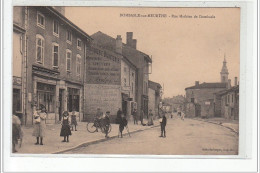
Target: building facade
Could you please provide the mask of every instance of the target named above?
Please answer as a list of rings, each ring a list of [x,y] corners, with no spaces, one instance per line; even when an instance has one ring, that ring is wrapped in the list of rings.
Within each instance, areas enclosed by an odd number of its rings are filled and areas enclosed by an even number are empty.
[[[26,61],[25,54],[26,52],[25,47],[26,43],[25,30],[25,22],[24,15],[25,9],[20,7],[14,7],[13,14],[14,18],[13,19],[13,67],[12,65],[13,71],[13,93],[12,98],[13,102],[12,113],[15,114],[21,118],[23,124],[25,123],[23,117],[23,116],[26,112],[25,105],[25,98],[26,84],[25,86],[26,80],[26,75],[25,66],[24,66]]]
[[[83,99],[84,68],[85,58],[85,50],[91,39],[91,37],[71,22],[58,11],[51,7],[38,7],[22,7],[25,25],[26,49],[26,64],[24,65],[26,72],[26,92],[25,107],[26,113],[24,116],[25,124],[33,124],[33,117],[32,117],[35,107],[45,106],[47,110],[47,115],[46,123],[54,123],[61,120],[62,112],[66,110],[70,112],[75,111],[78,116],[78,120],[81,120],[83,115],[82,107]]]
[[[91,45],[87,50],[86,76],[85,85],[85,119],[92,121],[94,117],[92,116],[96,114],[98,107],[104,114],[106,111],[110,111],[111,121],[114,122],[117,112],[119,108],[121,109],[128,119],[130,119],[133,108],[136,102],[136,67],[121,54],[122,50],[122,40],[119,34],[113,43],[116,48],[113,52],[111,49],[106,49],[102,47],[97,40],[94,39]]]
[[[136,41],[133,37],[133,33],[128,31],[127,36],[127,44],[122,43],[121,37],[114,38],[107,35],[100,31],[90,36],[103,48],[115,52],[120,55],[125,59],[124,64],[122,62],[121,70],[122,68],[122,82],[123,94],[124,100],[128,99],[125,94],[132,90],[135,92],[133,98],[134,102],[132,103],[131,110],[136,106],[138,114],[143,110],[147,118],[148,112],[148,91],[149,69],[150,65],[152,62],[151,58],[147,55],[141,52],[136,49]],[[130,66],[135,72],[134,76],[131,70],[127,70]],[[124,77],[128,75],[131,77],[129,78],[130,84],[128,81],[127,76],[125,81]],[[135,83],[133,87],[131,87],[132,83],[135,79]],[[130,96],[128,100],[132,100]],[[126,92],[123,90],[129,90]],[[122,49],[120,48],[122,44]],[[136,68],[132,68],[133,66]],[[126,66],[124,65],[129,64]],[[126,82],[126,87],[125,85]]]
[[[149,110],[152,110],[152,112],[154,116],[158,116],[159,112],[159,107],[161,100],[161,90],[162,88],[160,84],[149,80],[148,83],[148,89],[149,87],[148,94],[149,101],[148,106]]]

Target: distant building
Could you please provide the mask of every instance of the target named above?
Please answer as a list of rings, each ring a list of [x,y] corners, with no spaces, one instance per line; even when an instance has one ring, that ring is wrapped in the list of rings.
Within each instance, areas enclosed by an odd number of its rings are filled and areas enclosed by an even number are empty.
[[[152,62],[151,58],[146,54],[136,49],[136,43],[137,43],[136,39],[133,39],[133,33],[131,32],[127,32],[127,39],[126,44],[122,43],[122,51],[119,47],[121,46],[116,46],[117,44],[116,45],[117,40],[116,39],[105,34],[99,31],[91,36],[102,48],[115,52],[127,59],[126,63],[128,61],[136,67],[135,82],[135,87],[132,87],[136,90],[135,94],[136,106],[132,105],[132,110],[134,108],[133,107],[137,107],[137,111],[139,115],[142,109],[143,110],[146,116],[148,113],[148,90],[149,70],[149,66]],[[129,85],[128,90],[130,89],[132,85],[130,81],[130,85],[126,80],[126,86],[121,87],[127,89],[128,84]],[[125,94],[127,94],[123,91],[122,96],[125,101],[127,98]],[[132,75],[131,71],[129,75]],[[126,66],[126,72],[127,70],[128,66],[127,68]],[[123,81],[124,83],[124,78]]]
[[[151,109],[154,116],[158,116],[159,109],[159,105],[161,101],[161,90],[162,88],[160,84],[149,80],[148,83],[149,90],[148,91],[148,95],[149,99],[148,106],[149,110]]]
[[[216,105],[215,98],[215,93],[217,93],[224,90],[229,86],[231,81],[229,80],[228,79],[228,70],[226,64],[226,59],[224,58],[222,69],[220,73],[221,78],[221,82],[209,83],[203,82],[205,83],[200,84],[199,81],[196,81],[194,86],[189,87],[185,88],[186,94],[186,98],[187,102],[185,106],[186,115],[192,117],[208,117],[221,116],[215,111],[220,109],[220,105]]]
[[[220,104],[220,112],[221,116],[227,119],[239,120],[239,86],[237,82],[237,77],[235,77],[235,82],[233,87],[229,86],[230,87],[225,90],[221,91],[217,93],[216,92],[216,97],[215,102],[218,104]]]

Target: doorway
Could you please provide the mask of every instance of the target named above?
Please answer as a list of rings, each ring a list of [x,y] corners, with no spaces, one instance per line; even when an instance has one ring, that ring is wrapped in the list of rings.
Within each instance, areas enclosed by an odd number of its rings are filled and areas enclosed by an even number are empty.
[[[59,108],[59,120],[60,122],[62,118],[62,114],[64,110],[64,102],[63,104],[64,100],[64,89],[59,89],[59,106],[58,104]]]

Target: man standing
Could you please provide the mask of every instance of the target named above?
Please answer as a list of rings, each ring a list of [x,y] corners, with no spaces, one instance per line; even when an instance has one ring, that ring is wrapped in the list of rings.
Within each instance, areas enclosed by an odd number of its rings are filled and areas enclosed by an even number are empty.
[[[135,108],[133,112],[134,124],[137,124],[138,126],[137,114],[137,110]]]
[[[160,122],[161,128],[161,136],[158,137],[166,137],[166,132],[165,127],[167,123],[167,119],[166,118],[165,113],[163,113],[162,121]]]
[[[121,123],[120,122],[121,115],[123,114],[121,110],[121,108],[119,108],[117,112],[116,123],[117,124]]]
[[[104,126],[105,126],[104,130],[106,135],[105,136],[107,139],[109,137],[108,134],[110,124],[110,120],[109,115],[110,117],[110,113],[111,112],[107,111],[104,118]]]

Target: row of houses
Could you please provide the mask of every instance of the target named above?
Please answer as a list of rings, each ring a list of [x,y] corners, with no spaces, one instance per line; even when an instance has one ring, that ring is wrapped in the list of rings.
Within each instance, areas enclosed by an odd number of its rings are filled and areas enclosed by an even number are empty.
[[[220,82],[210,83],[205,82],[200,84],[199,81],[195,81],[195,85],[190,87],[185,88],[186,94],[186,101],[184,105],[184,111],[187,117],[202,117],[206,118],[215,117],[223,117],[227,119],[239,119],[239,85],[236,76],[234,79],[234,84],[235,85],[231,86],[231,81],[228,77],[229,73],[226,65],[227,63],[225,57],[224,58],[223,65],[220,74]]]
[[[98,107],[104,112],[110,110],[112,122],[119,108],[130,118],[134,107],[140,115],[142,110],[148,115],[148,109],[152,109],[155,113],[160,95],[156,94],[149,94],[149,92],[159,93],[160,87],[149,87],[149,82],[150,67],[152,63],[150,56],[136,49],[137,40],[133,38],[133,32],[126,32],[127,39],[125,44],[119,34],[114,38],[100,31],[90,36],[64,16],[64,7],[14,7],[13,22],[13,113],[18,114],[22,120],[23,124],[33,124],[33,120],[32,115],[35,108],[43,105],[47,108],[48,115],[46,123],[56,123],[60,121],[62,117],[62,112],[66,110],[70,112],[75,111],[78,116],[78,121],[88,121],[93,119]]]

